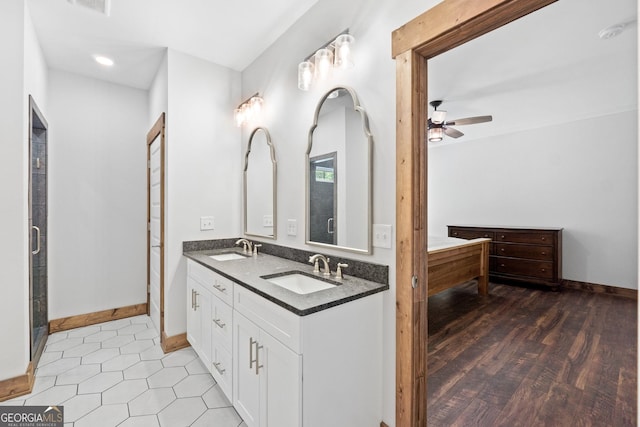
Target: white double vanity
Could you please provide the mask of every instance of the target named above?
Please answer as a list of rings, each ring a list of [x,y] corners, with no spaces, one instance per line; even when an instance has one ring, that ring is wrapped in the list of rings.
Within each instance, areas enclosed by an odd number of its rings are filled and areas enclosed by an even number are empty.
[[[382,291],[388,289],[388,285],[345,275],[343,279],[312,272],[314,266],[262,253],[256,256],[229,256],[235,249],[215,249],[186,252],[188,268],[187,291],[187,338],[201,359],[248,426],[252,427],[377,426],[381,420],[382,392]],[[308,282],[325,282],[329,288],[317,291],[285,287],[270,279],[292,274],[309,277]]]

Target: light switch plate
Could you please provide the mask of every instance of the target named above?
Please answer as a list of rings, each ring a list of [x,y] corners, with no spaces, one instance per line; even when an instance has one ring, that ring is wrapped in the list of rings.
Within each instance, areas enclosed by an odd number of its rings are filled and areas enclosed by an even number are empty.
[[[271,215],[264,215],[263,218],[263,227],[272,227],[273,225],[273,216]]]
[[[292,236],[296,236],[297,234],[297,220],[293,219],[288,219],[287,224],[287,235]]]
[[[209,230],[213,230],[214,228],[214,217],[212,216],[202,216],[204,217],[200,217],[200,230],[202,231]]]
[[[392,225],[377,224],[373,224],[373,246],[383,248],[392,248]]]

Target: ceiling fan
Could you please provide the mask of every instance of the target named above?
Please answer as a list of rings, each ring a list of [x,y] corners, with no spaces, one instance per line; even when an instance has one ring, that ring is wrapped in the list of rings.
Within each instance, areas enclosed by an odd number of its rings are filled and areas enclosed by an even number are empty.
[[[435,100],[430,102],[430,105],[434,108],[434,112],[431,118],[428,119],[428,142],[441,142],[445,134],[454,138],[458,138],[464,135],[464,134],[451,126],[474,124],[488,122],[492,121],[492,116],[490,115],[469,117],[447,121],[445,121],[447,112],[443,110],[436,110],[442,104],[443,100]]]

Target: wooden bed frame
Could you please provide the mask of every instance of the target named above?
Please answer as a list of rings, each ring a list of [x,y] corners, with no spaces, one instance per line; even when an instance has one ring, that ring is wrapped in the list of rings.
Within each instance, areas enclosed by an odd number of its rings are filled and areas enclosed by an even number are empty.
[[[489,246],[491,239],[481,238],[468,241],[470,242],[448,248],[429,250],[427,259],[428,265],[428,297],[457,285],[476,279],[478,280],[478,294],[483,295],[488,295]]]

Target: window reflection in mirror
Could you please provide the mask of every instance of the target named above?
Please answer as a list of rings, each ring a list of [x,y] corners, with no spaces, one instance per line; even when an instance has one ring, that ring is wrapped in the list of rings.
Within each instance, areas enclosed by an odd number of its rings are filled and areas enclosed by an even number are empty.
[[[275,149],[267,129],[258,127],[251,133],[245,157],[244,178],[244,230],[246,235],[276,238],[277,221],[276,214],[276,166]]]
[[[335,88],[328,92],[321,100],[315,112],[314,123],[310,131],[307,155],[307,185],[306,189],[307,211],[306,235],[308,244],[324,245],[352,251],[370,253],[371,207],[371,150],[372,140],[366,114],[358,102],[355,92],[349,88]]]

